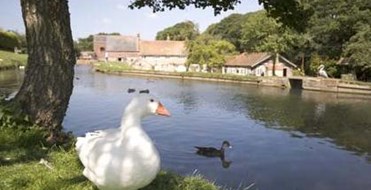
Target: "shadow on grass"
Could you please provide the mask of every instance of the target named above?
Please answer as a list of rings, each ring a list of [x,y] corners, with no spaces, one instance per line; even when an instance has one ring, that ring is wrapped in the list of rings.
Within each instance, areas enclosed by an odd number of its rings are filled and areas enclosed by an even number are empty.
[[[61,184],[61,186],[65,186],[66,188],[74,186],[74,187],[76,186],[85,187],[89,187],[89,189],[94,190],[99,190],[96,186],[91,183],[86,177],[82,175],[78,175],[71,178],[60,181],[59,181]]]
[[[179,189],[179,185],[183,179],[184,177],[174,174],[170,172],[160,172],[152,183],[145,187],[140,190],[144,190],[161,189],[171,190],[174,189]]]
[[[185,190],[191,190],[195,189],[200,190],[217,190],[218,188],[216,185],[204,179],[202,176],[198,175],[194,175],[185,177],[171,172],[161,171],[153,182],[147,186],[141,189],[142,190],[174,190],[184,189]]]
[[[26,163],[32,161],[37,161],[46,156],[47,154],[47,150],[43,148],[43,142],[44,144],[43,135],[41,132],[28,130],[23,130],[4,128],[0,128],[0,166],[8,166],[13,164],[22,163]]]
[[[20,163],[27,163],[33,161],[37,161],[41,159],[42,158],[46,157],[46,151],[42,151],[35,149],[23,149],[11,150],[13,156],[2,156],[3,152],[4,151],[5,151],[5,155],[8,151],[9,153],[9,150],[5,150],[1,149],[0,147],[0,166],[7,166]],[[13,154],[15,153],[13,152],[19,152],[17,153]]]

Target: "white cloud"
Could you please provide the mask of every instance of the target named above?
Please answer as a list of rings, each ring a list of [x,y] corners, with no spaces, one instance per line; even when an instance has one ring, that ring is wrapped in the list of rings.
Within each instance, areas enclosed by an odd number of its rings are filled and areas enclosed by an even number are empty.
[[[103,18],[102,21],[104,24],[111,24],[112,22],[112,20],[108,18]]]
[[[116,7],[118,8],[116,9],[122,10],[126,10],[127,9],[127,5],[122,4],[118,4]]]
[[[148,13],[147,12],[146,17],[153,19],[157,18],[158,16],[158,14],[151,12],[152,13]]]

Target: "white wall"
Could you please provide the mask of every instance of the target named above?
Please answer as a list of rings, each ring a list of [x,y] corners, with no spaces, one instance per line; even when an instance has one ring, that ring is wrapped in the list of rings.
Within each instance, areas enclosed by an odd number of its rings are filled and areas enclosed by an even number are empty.
[[[150,70],[150,69],[158,71],[175,72],[185,72],[186,68],[185,63],[187,58],[185,57],[179,57],[175,56],[171,57],[167,56],[143,56],[140,58],[132,64],[133,67],[137,69],[141,69]]]
[[[268,70],[267,69],[265,65],[263,64],[264,65],[260,65],[254,69],[254,75],[257,76],[272,76],[268,74],[270,73],[266,71]]]
[[[233,74],[240,75],[244,76],[252,74],[251,73],[251,69],[247,68],[239,67],[231,67],[227,66],[229,67],[223,67],[222,69],[222,73],[225,74]]]

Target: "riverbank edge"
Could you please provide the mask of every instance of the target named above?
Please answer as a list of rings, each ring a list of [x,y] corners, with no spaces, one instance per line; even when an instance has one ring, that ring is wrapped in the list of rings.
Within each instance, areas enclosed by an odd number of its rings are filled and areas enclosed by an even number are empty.
[[[163,78],[185,79],[190,80],[210,81],[214,82],[233,83],[245,84],[259,86],[266,86],[282,88],[290,88],[289,83],[282,78],[278,77],[264,77],[266,78],[260,77],[249,78],[242,76],[232,76],[228,75],[226,78],[218,76],[216,77],[205,76],[201,76],[202,72],[199,76],[191,76],[198,73],[181,73],[167,72],[151,71],[129,70],[115,71],[105,70],[94,67],[94,71],[107,74],[119,75],[148,76]],[[233,79],[227,78],[228,77],[233,77]]]
[[[71,189],[88,190],[97,188],[91,182],[82,175],[83,167],[78,158],[77,154],[72,145],[75,140],[71,138],[70,145],[65,146],[61,145],[47,145],[45,141],[41,130],[33,128],[27,130],[3,127],[0,127],[0,141],[3,145],[0,148],[0,179],[1,177],[0,187],[7,189]],[[171,171],[161,170],[153,182],[141,190],[164,190],[169,189],[190,190],[194,189],[207,190],[214,190],[221,189],[214,183],[207,180],[202,176],[198,174],[183,176]]]
[[[0,50],[0,71],[2,70],[6,70],[17,69],[20,67],[24,67],[27,63],[27,58],[28,56],[24,54],[19,54],[9,51]]]
[[[218,78],[195,76],[190,76],[186,74],[182,73],[161,72],[157,71],[149,71],[131,70],[113,71],[101,69],[94,66],[94,70],[101,73],[119,75],[149,76],[164,78],[168,78],[185,79],[191,80],[210,81],[215,82],[236,83],[252,85],[261,86],[283,88],[289,89],[294,88],[290,81],[291,78],[275,77],[257,77],[254,79],[249,79],[242,76],[235,76],[235,79]],[[298,77],[293,79],[293,80],[297,79],[301,80],[303,84],[297,88],[305,90],[325,92],[339,93],[350,94],[358,94],[371,95],[371,84],[362,84],[362,82],[354,81],[346,81],[338,79],[329,79],[314,77]],[[241,79],[237,78],[241,77]]]

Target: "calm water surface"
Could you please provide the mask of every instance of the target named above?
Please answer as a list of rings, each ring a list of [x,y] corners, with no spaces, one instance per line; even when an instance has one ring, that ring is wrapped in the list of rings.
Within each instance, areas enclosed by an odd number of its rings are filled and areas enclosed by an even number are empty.
[[[23,70],[7,70],[5,71],[0,71],[0,95],[6,95],[15,91],[19,88],[23,80],[23,75],[24,77]]]
[[[143,120],[143,126],[158,147],[162,160],[162,168],[184,174],[201,174],[220,185],[236,189],[253,185],[250,189],[274,190],[301,189],[337,189],[371,189],[371,97],[342,95],[305,91],[282,90],[274,88],[224,83],[219,83],[185,80],[127,76],[115,76],[92,72],[88,66],[76,66],[75,87],[64,123],[65,129],[79,135],[92,130],[118,127],[124,107],[130,100],[132,95],[126,93],[127,88],[150,89],[152,94],[158,97],[171,113],[172,117],[166,118],[154,116]],[[233,148],[226,151],[226,160],[231,161],[229,167],[222,165],[220,158],[207,158],[195,154],[194,146],[210,146],[219,147],[224,140],[229,140]]]

